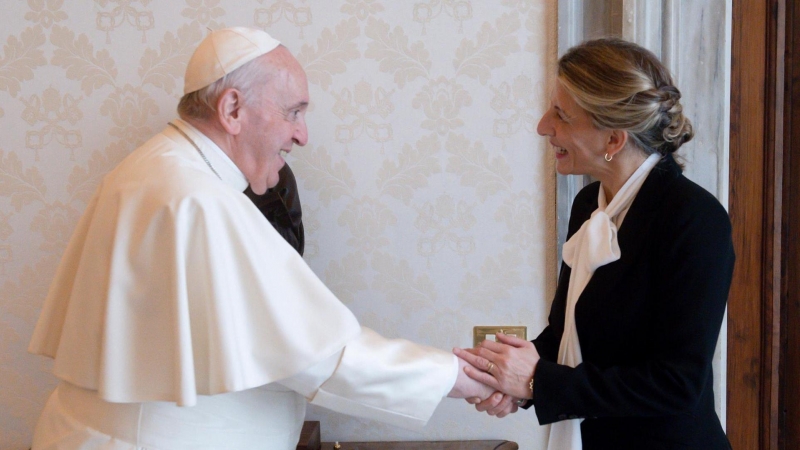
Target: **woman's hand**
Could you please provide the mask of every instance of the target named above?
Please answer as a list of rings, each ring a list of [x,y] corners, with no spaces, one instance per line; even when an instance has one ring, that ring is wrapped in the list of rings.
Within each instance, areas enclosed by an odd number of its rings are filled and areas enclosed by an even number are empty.
[[[530,382],[539,360],[539,356],[535,347],[531,342],[503,334],[499,332],[496,336],[497,342],[486,340],[474,349],[454,349],[454,353],[468,362],[474,367],[466,366],[465,371],[468,376],[495,389],[518,399],[529,399],[533,397],[530,388]]]
[[[477,411],[481,412],[485,412],[490,415],[502,418],[509,414],[516,413],[518,409],[517,399],[500,392],[496,392],[486,399],[482,400],[479,398],[470,398],[466,399],[468,403],[475,405]]]

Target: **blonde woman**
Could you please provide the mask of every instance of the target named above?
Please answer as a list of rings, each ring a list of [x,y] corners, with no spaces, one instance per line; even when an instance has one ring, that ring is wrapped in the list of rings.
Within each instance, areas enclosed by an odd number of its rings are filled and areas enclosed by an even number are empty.
[[[531,342],[500,335],[497,342],[486,341],[476,349],[456,350],[456,354],[484,370],[465,369],[471,377],[507,394],[502,400],[476,401],[478,410],[501,416],[533,405],[540,424],[552,424],[548,449],[726,449],[731,448],[715,412],[711,363],[726,304],[734,263],[730,220],[724,208],[710,193],[686,178],[672,154],[693,137],[691,122],[683,115],[681,96],[669,73],[651,52],[621,39],[599,39],[572,48],[558,62],[558,78],[549,109],[539,121],[538,132],[549,139],[559,174],[589,175],[598,181],[586,186],[574,199],[561,272],[547,327]]]

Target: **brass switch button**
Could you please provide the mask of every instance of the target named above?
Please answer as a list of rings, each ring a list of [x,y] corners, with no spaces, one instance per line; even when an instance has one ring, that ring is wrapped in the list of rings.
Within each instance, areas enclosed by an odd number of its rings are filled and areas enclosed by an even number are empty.
[[[473,329],[473,346],[476,347],[484,340],[496,340],[495,335],[499,332],[510,336],[514,336],[527,341],[527,326],[510,326],[475,326]]]

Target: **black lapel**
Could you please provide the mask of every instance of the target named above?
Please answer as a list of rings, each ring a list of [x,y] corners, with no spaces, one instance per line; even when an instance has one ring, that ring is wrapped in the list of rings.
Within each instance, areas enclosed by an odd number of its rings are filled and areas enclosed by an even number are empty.
[[[580,308],[580,299],[587,298],[604,298],[630,268],[640,252],[648,243],[647,239],[654,239],[653,235],[648,232],[654,219],[653,210],[663,204],[663,197],[667,192],[671,183],[681,175],[681,169],[671,155],[666,155],[652,170],[643,184],[626,215],[622,225],[618,232],[618,241],[621,251],[621,258],[617,261],[598,268],[583,291],[575,308]]]

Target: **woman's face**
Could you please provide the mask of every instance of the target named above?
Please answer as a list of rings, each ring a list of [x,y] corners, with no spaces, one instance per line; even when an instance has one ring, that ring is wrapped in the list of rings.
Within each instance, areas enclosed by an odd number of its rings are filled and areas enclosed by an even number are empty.
[[[541,135],[549,137],[549,141],[555,151],[557,173],[564,175],[570,174],[577,175],[591,175],[597,178],[608,169],[604,156],[610,136],[609,130],[601,130],[595,127],[588,113],[577,105],[561,84],[557,83],[551,99],[550,107],[540,120],[536,131]]]

